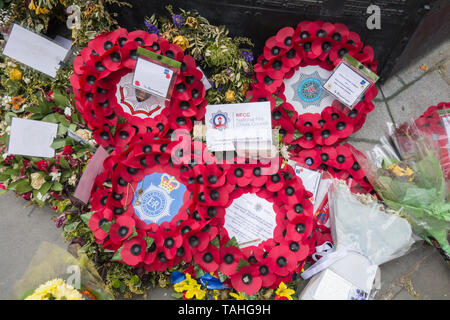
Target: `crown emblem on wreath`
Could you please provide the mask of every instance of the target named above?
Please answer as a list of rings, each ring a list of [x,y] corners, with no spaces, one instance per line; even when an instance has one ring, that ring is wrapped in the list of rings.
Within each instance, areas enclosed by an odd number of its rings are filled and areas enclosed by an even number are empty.
[[[174,177],[167,174],[163,174],[161,177],[161,181],[159,185],[159,187],[163,188],[164,189],[169,193],[176,189],[180,186],[180,183]]]

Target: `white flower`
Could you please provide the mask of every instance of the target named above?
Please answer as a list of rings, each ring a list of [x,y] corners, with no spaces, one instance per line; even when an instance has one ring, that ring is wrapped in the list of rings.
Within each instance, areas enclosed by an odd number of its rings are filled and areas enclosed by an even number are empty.
[[[69,179],[68,181],[69,185],[75,186],[77,181],[77,177],[74,175],[72,175]]]
[[[66,107],[64,110],[64,114],[69,117],[72,115],[72,111],[70,107]]]
[[[61,174],[61,172],[55,171],[56,172],[52,172],[49,174],[52,178],[52,181],[59,181]]]
[[[47,192],[45,195],[43,195],[39,192],[38,191],[36,198],[37,196],[37,199],[43,202],[44,202],[50,198],[50,196]]]
[[[31,79],[27,78],[25,78],[22,80],[26,83],[24,84],[29,84],[31,81]]]

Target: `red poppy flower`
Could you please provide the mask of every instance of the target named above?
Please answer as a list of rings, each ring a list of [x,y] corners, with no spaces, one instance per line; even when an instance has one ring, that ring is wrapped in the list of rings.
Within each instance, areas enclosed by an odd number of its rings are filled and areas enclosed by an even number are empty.
[[[182,245],[183,241],[182,237],[178,231],[174,226],[167,222],[163,222],[160,226],[159,231],[156,233],[154,235],[155,242],[158,248],[162,248],[162,250],[167,258],[168,259],[173,259],[177,253],[177,249]]]
[[[102,211],[98,211],[94,213],[91,217],[89,221],[89,227],[92,232],[93,232],[97,242],[101,243],[105,240],[108,235],[108,233],[106,232],[101,228],[104,224],[112,221],[112,213],[111,215],[109,211],[104,210]]]
[[[313,206],[310,200],[306,198],[305,198],[300,201],[296,203],[289,204],[285,206],[286,214],[286,215],[289,220],[293,220],[294,219],[298,216],[306,215],[307,216],[312,216],[313,214]]]
[[[313,221],[312,217],[304,215],[300,215],[295,217],[291,220],[290,221],[287,226],[287,239],[296,241],[300,241],[306,237],[310,234],[313,228]]]
[[[262,280],[262,287],[269,287],[273,285],[276,280],[277,276],[271,271],[270,264],[270,259],[268,258],[264,258],[258,262],[257,266],[259,273],[260,276]]]
[[[287,246],[283,245],[279,245],[271,250],[268,257],[269,258],[270,268],[274,273],[280,276],[286,276],[295,269],[297,265],[297,261],[295,255],[291,252]]]
[[[333,167],[337,168],[338,169],[349,169],[352,165],[354,161],[354,159],[351,150],[347,147],[343,145],[336,147],[336,159],[334,163],[333,162]]]
[[[262,285],[262,279],[256,266],[246,266],[241,268],[238,272],[231,276],[231,281],[233,288],[239,292],[243,292],[248,295],[252,295],[258,292]]]
[[[214,272],[218,269],[220,260],[219,259],[219,252],[217,248],[213,245],[209,244],[205,251],[199,252],[197,252],[194,256],[194,260],[201,268],[207,272]]]
[[[127,216],[123,216],[118,218],[117,217],[116,223],[112,225],[109,232],[110,238],[112,242],[118,243],[122,242],[131,236],[133,232],[135,226],[135,222],[133,218]]]
[[[144,239],[139,237],[134,237],[129,240],[125,241],[121,250],[121,257],[124,262],[125,263],[132,266],[135,266],[144,261],[146,250],[146,243]]]
[[[239,261],[243,256],[241,251],[236,247],[232,246],[227,247],[223,245],[220,249],[220,263],[219,270],[224,274],[230,276],[236,273],[237,268],[239,263]]]
[[[322,163],[320,155],[320,151],[316,149],[311,149],[309,150],[303,150],[292,158],[292,160],[297,162],[302,165],[307,167],[312,170],[317,169]]]

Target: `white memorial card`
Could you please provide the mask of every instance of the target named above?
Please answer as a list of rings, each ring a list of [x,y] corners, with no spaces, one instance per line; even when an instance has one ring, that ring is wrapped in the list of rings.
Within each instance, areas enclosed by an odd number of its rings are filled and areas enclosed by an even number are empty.
[[[226,210],[225,221],[225,227],[227,230],[230,238],[235,237],[238,243],[241,248],[249,246],[257,245],[263,241],[273,237],[273,233],[276,226],[276,215],[273,208],[273,204],[264,199],[261,198],[254,194],[247,193],[236,199],[232,203]]]
[[[12,118],[10,137],[8,149],[9,154],[49,158],[55,156],[55,150],[51,146],[57,134],[58,125],[54,123],[18,118]]]
[[[146,59],[141,57],[139,57],[137,61],[133,79],[133,85],[134,87],[159,96],[165,98],[167,97],[170,87],[174,71],[162,65],[157,64]]]
[[[341,102],[347,106],[352,107],[359,99],[363,94],[370,86],[371,82],[351,67],[345,63],[341,62],[336,68],[330,77],[325,83],[323,87],[333,95]]]
[[[271,150],[272,146],[272,128],[270,102],[257,102],[253,103],[232,104],[216,105],[207,105],[205,122],[206,126],[206,138],[207,146],[210,151],[226,151],[249,150],[260,150],[262,151]]]
[[[201,80],[204,86],[206,91],[212,88],[212,87],[211,83],[210,83],[202,69],[199,67],[196,68],[202,73],[202,78]]]
[[[317,194],[321,180],[322,176],[322,173],[318,171],[311,170],[307,168],[300,166],[296,165],[298,166],[295,166],[295,171],[296,175],[300,177],[304,186],[306,190],[312,193],[313,193],[313,195],[312,199],[310,199],[313,204],[314,205],[317,198]]]
[[[14,23],[7,42],[3,51],[3,54],[32,68],[48,75],[54,78],[58,69],[60,68],[60,62],[63,62],[70,48],[66,48],[44,37],[26,29]]]
[[[442,120],[444,124],[445,130],[446,128],[447,138],[447,147],[449,154],[450,152],[450,115],[447,116],[443,117],[442,116]]]

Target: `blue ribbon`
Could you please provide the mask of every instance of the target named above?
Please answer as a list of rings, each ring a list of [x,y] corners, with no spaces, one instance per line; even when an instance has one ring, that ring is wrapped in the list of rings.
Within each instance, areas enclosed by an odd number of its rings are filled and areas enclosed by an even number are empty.
[[[186,277],[184,273],[175,271],[171,273],[171,283],[174,284],[178,283],[186,279]]]
[[[224,285],[219,279],[215,277],[208,273],[207,273],[200,277],[199,279],[201,284],[206,286],[207,289],[228,289],[229,287]]]
[[[206,273],[201,277],[197,279],[202,285],[206,286],[207,289],[227,289],[230,287],[223,285],[223,284],[219,279],[215,277],[208,273]],[[171,283],[174,284],[181,282],[186,279],[186,275],[182,272],[174,271],[171,275]]]

